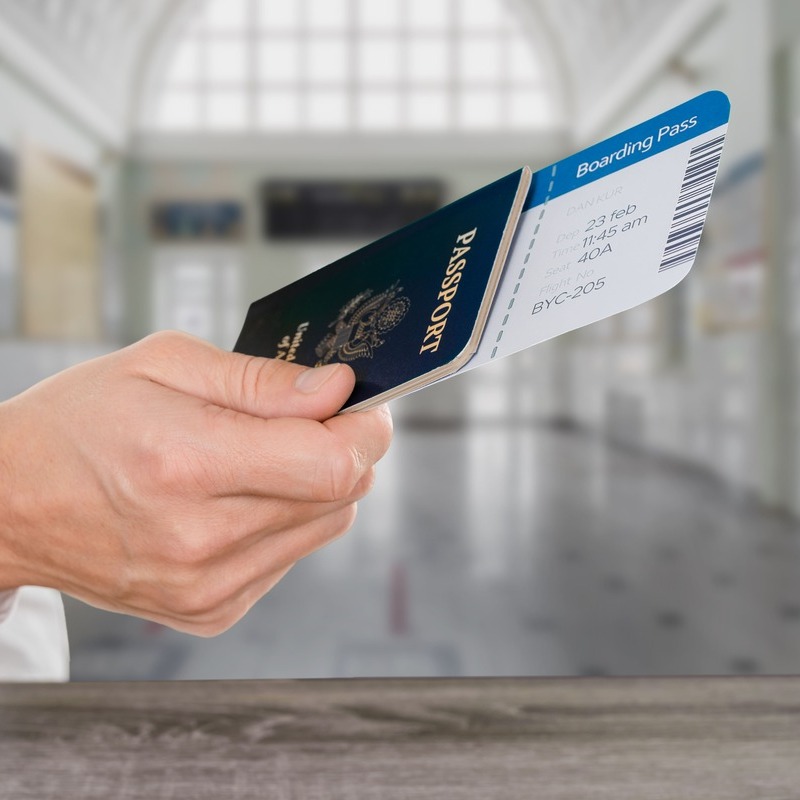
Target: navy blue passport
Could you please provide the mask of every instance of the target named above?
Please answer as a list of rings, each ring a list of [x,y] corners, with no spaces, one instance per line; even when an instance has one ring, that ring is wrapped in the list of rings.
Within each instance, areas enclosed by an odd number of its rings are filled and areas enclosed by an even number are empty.
[[[282,359],[313,367],[342,361],[352,367],[358,380],[344,410],[362,410],[402,395],[440,379],[458,370],[476,350],[532,177],[527,166],[432,213],[251,304],[234,350],[246,354]]]

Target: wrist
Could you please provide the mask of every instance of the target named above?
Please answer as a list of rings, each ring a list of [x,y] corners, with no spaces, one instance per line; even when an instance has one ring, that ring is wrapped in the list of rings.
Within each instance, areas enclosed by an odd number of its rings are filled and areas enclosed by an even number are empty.
[[[19,479],[20,455],[25,452],[24,442],[20,440],[21,432],[12,407],[12,401],[0,402],[0,592],[35,583],[37,578],[26,566],[25,550],[24,543],[30,523],[23,509],[26,498]]]

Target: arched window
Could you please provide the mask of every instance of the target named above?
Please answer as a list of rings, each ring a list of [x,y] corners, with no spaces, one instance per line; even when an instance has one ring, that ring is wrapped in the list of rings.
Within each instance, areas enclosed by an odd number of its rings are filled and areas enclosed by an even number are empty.
[[[346,132],[406,132],[530,130],[553,124],[552,104],[534,46],[504,0],[204,0],[193,7],[152,74],[143,110],[142,127],[155,131]]]

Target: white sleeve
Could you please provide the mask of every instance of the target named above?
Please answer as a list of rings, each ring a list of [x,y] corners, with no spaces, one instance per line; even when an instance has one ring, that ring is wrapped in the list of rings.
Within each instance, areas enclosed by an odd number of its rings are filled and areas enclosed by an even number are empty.
[[[60,593],[56,590],[39,587],[22,587],[15,590],[0,593],[0,681],[65,681],[69,679],[69,650],[63,604]]]

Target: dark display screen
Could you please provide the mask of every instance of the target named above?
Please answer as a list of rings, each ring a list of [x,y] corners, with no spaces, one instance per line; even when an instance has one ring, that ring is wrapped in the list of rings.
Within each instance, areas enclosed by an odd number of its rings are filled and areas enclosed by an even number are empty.
[[[443,189],[441,181],[427,179],[394,181],[342,180],[321,181],[275,180],[266,182],[262,188],[264,234],[272,239],[291,239],[372,238],[391,232],[436,210],[442,206]]]
[[[242,236],[244,212],[241,203],[228,201],[168,201],[154,204],[151,210],[151,226],[154,237],[160,240],[235,240]]]

